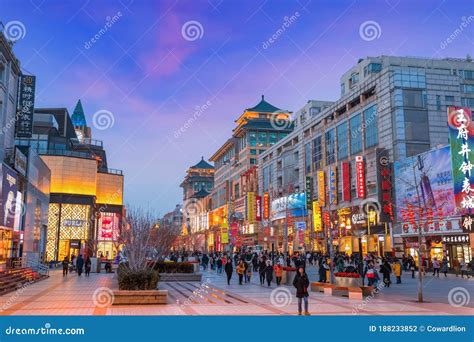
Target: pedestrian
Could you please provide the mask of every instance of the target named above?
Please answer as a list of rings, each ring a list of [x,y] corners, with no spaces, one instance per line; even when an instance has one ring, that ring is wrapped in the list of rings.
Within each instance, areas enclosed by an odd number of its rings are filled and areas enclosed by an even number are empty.
[[[201,260],[202,265],[203,269],[204,272],[207,268],[209,261],[209,257],[205,254],[204,254]]]
[[[218,274],[222,273],[222,269],[223,263],[222,259],[220,257],[216,259],[218,260],[216,262],[217,266],[217,272]]]
[[[283,269],[282,265],[279,263],[277,263],[274,267],[274,271],[276,279],[276,283],[278,287],[281,284]]]
[[[238,275],[239,285],[242,285],[242,281],[245,273],[245,268],[244,263],[241,259],[236,267],[236,271]]]
[[[91,270],[91,260],[89,256],[87,256],[85,263],[85,276],[88,277],[89,277]]]
[[[468,279],[469,278],[471,277],[468,274],[468,265],[463,258],[460,262],[461,276],[463,279],[465,273]]]
[[[326,274],[327,269],[329,268],[327,264],[324,259],[325,258],[322,258],[319,264],[320,264],[319,269],[319,282],[326,283],[327,279]]]
[[[262,257],[258,265],[259,270],[258,268],[260,279],[260,283],[263,287],[265,280],[265,270],[266,266],[265,262]]]
[[[271,260],[267,260],[266,265],[265,271],[265,275],[268,286],[269,288],[271,284],[271,282],[273,279],[273,268],[271,262]]]
[[[412,256],[410,255],[408,262],[409,266],[409,268],[412,274],[412,278],[415,278],[415,262]]]
[[[372,263],[369,263],[368,268],[366,272],[367,280],[368,278],[368,286],[373,286],[376,280],[376,272],[374,268]]]
[[[448,261],[446,256],[444,256],[442,260],[441,270],[442,274],[443,272],[446,278],[447,277],[448,267]]]
[[[380,267],[380,272],[382,273],[383,277],[383,281],[386,287],[390,287],[391,282],[390,277],[391,272],[392,274],[392,269],[388,261],[385,259]]]
[[[232,262],[230,258],[228,258],[226,263],[225,266],[225,272],[227,276],[227,281],[228,285],[230,285],[230,281],[232,276],[233,270]]]
[[[458,277],[460,270],[460,263],[458,259],[456,258],[454,258],[453,263],[453,268],[456,275],[456,277]]]
[[[434,277],[436,273],[439,278],[439,276],[440,264],[437,258],[435,256],[432,262],[433,270],[433,275]]]
[[[69,260],[67,256],[66,256],[62,262],[63,274],[63,276],[67,276],[68,275],[69,265]]]
[[[81,254],[77,257],[76,262],[76,268],[78,276],[81,276],[82,272],[83,272],[84,260]]]
[[[76,263],[77,259],[75,255],[73,254],[71,258],[72,268],[73,271],[76,271]]]
[[[293,281],[293,285],[296,289],[296,296],[298,299],[298,315],[302,315],[302,301],[304,301],[305,315],[310,315],[308,308],[308,299],[309,295],[308,291],[309,283],[309,279],[303,267],[299,267],[296,275]]]
[[[248,266],[246,271],[246,275],[248,283],[252,282],[251,281],[251,279],[253,271],[253,265],[252,263],[248,263]]]
[[[247,275],[248,273],[247,271],[249,267],[249,263],[243,259],[242,261],[244,266],[244,280],[246,284],[249,280]]]
[[[402,266],[399,259],[395,259],[395,262],[393,266],[393,272],[396,278],[396,282],[397,284],[401,284],[401,278]]]

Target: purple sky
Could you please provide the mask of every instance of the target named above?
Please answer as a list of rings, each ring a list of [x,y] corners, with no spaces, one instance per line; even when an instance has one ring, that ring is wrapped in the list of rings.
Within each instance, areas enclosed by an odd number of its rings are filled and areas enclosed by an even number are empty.
[[[123,169],[125,173],[125,199],[127,204],[156,207],[160,215],[170,210],[182,200],[179,185],[188,167],[213,154],[230,135],[236,119],[244,109],[256,105],[263,93],[269,102],[280,108],[296,111],[310,99],[335,100],[340,96],[339,76],[364,56],[390,55],[441,57],[464,57],[474,51],[474,17],[474,1],[427,1],[421,0],[335,1],[203,0],[173,1],[129,0],[79,1],[3,0],[0,5],[0,19],[4,25],[19,20],[23,38],[17,41],[14,50],[25,71],[37,75],[37,106],[55,106],[73,109],[77,99],[81,98],[89,125],[93,127],[93,137],[104,141],[108,154],[109,167]],[[93,115],[101,109],[113,113],[114,125],[101,131],[93,126]],[[372,40],[363,40],[358,31],[365,21],[375,21],[380,27],[380,36]],[[183,133],[175,134],[192,118],[197,106],[210,105]],[[198,36],[182,34],[183,25],[191,21],[198,22]],[[469,24],[446,48],[440,46],[463,23],[463,17]],[[292,16],[291,24],[272,44],[264,43]],[[116,19],[106,31],[100,32],[115,15]],[[96,34],[99,39],[95,43],[90,41]]]

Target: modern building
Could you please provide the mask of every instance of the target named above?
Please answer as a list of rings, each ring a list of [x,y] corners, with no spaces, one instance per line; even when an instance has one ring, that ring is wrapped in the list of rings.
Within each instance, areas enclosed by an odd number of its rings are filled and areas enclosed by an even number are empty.
[[[407,57],[380,56],[363,58],[341,77],[341,97],[326,109],[309,117],[296,117],[295,130],[259,156],[259,182],[260,196],[270,196],[268,207],[270,219],[268,234],[280,249],[299,250],[309,249],[326,251],[331,240],[336,250],[351,253],[375,253],[380,255],[396,252],[414,252],[404,247],[409,240],[410,234],[404,232],[396,214],[393,184],[397,182],[392,172],[391,163],[448,144],[447,106],[474,107],[474,64],[471,59],[434,59]],[[460,234],[459,217],[448,218],[450,230],[444,230],[429,233],[437,236],[443,249],[442,236]],[[432,252],[433,240],[426,239],[426,254]]]
[[[109,259],[115,257],[120,247],[120,232],[124,210],[123,201],[123,176],[122,171],[108,168],[106,156],[102,141],[92,139],[82,111],[82,105],[79,101],[76,111],[80,107],[84,121],[74,124],[66,108],[35,108],[33,123],[33,134],[31,138],[17,138],[17,145],[30,149],[39,155],[51,172],[50,197],[48,220],[46,252],[45,261],[57,261],[73,255],[84,254],[92,256],[102,256]],[[79,140],[76,133],[79,128],[85,135]]]
[[[266,101],[262,94],[262,99],[256,106],[245,109],[235,122],[236,126],[233,130],[231,136],[213,155],[210,159],[214,164],[215,169],[214,178],[214,188],[211,195],[212,210],[209,216],[209,229],[207,235],[207,246],[209,250],[220,250],[247,245],[254,245],[258,243],[258,222],[262,219],[258,214],[257,207],[259,203],[257,181],[257,167],[259,155],[282,139],[292,131],[293,126],[290,120],[291,112],[276,107]]]

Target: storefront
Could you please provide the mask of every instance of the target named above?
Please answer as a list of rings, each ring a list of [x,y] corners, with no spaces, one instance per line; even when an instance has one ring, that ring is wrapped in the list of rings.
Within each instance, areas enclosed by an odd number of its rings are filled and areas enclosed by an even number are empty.
[[[7,263],[12,254],[12,235],[13,231],[10,229],[4,228],[0,228],[0,271],[4,271],[7,267]]]

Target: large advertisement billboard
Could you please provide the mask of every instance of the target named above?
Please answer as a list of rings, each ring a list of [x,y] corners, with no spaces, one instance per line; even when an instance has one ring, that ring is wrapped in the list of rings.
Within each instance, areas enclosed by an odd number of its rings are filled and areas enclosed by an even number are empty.
[[[1,187],[0,191],[1,195],[0,216],[0,226],[2,226],[10,228],[14,228],[15,220],[15,215],[21,215],[21,209],[19,213],[16,207],[17,202],[18,180],[17,173],[13,170],[1,163]]]
[[[394,163],[396,203],[396,209],[397,221],[402,223],[403,233],[417,233],[417,226],[421,223],[425,231],[442,231],[449,230],[450,226],[445,219],[456,214],[450,156],[450,148],[447,146],[440,149],[434,150],[415,156],[403,159]]]
[[[301,217],[306,215],[306,198],[305,193],[299,193],[279,198],[273,201],[272,200],[271,211],[272,220],[281,219],[287,217]]]

